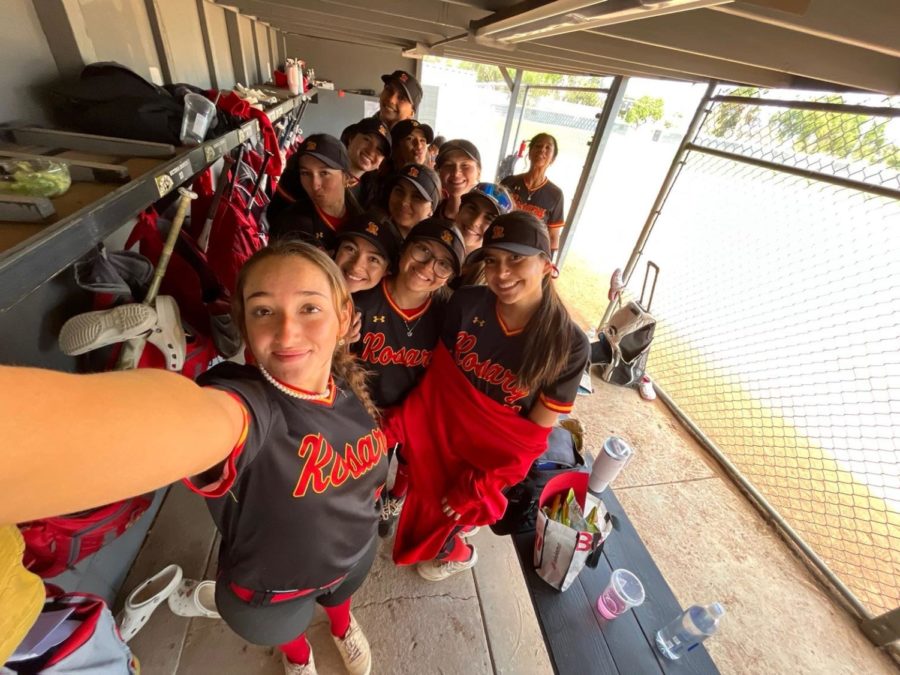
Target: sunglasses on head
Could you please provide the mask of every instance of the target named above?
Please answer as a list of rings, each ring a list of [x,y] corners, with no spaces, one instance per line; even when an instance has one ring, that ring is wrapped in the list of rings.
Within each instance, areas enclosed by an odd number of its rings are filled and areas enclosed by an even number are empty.
[[[509,212],[513,209],[513,204],[510,196],[507,190],[501,186],[493,183],[479,183],[473,188],[473,192],[480,193],[491,199],[498,205],[501,214],[505,214]]]

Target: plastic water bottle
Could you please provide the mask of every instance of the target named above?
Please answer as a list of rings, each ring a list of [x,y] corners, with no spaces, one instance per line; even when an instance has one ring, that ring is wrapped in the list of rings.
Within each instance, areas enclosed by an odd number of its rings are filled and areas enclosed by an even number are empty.
[[[725,613],[724,607],[719,603],[713,603],[706,606],[694,605],[685,610],[680,616],[658,631],[656,635],[656,643],[660,652],[669,659],[676,660],[696,647],[707,638],[716,632],[720,620]]]

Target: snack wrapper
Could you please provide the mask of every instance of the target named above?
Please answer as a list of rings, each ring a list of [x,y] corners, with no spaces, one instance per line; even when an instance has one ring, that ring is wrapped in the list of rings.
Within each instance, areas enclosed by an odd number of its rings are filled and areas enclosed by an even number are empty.
[[[603,544],[612,530],[612,522],[605,506],[600,500],[585,518],[584,513],[589,475],[582,472],[566,472],[550,480],[541,494],[537,518],[534,557],[534,564],[538,575],[554,588],[564,591],[571,585],[585,565],[594,567],[599,559]]]

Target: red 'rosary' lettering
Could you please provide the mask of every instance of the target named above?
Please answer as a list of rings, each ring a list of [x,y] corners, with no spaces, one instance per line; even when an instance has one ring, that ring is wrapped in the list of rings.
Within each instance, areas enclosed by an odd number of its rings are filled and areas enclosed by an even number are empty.
[[[339,487],[350,479],[358,479],[377,466],[382,456],[387,456],[387,440],[382,430],[376,429],[369,434],[358,439],[355,448],[349,443],[345,445],[344,455],[339,455],[321,434],[308,434],[301,440],[298,450],[298,456],[305,459],[300,477],[293,493],[293,497],[303,497],[310,488],[316,493],[321,493],[330,487]]]
[[[378,365],[401,365],[407,367],[427,366],[431,359],[432,354],[431,350],[414,349],[405,347],[396,350],[391,347],[385,345],[386,339],[384,333],[367,333],[363,338],[364,349],[360,357],[363,361]]]
[[[548,210],[529,203],[516,199],[517,210],[520,210],[528,212],[543,220]]]
[[[456,361],[460,368],[475,375],[479,379],[500,387],[505,394],[504,403],[509,406],[516,407],[515,402],[529,395],[529,390],[519,386],[516,374],[503,366],[488,359],[480,360],[473,351],[477,343],[477,337],[465,331],[460,331],[457,336],[455,355]]]

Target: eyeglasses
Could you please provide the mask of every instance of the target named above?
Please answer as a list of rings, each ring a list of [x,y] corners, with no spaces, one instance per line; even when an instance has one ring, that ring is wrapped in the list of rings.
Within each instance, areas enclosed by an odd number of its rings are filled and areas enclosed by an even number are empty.
[[[473,192],[479,192],[496,202],[500,210],[500,215],[508,213],[513,209],[513,203],[510,195],[506,188],[497,184],[484,182],[478,184],[473,188]]]
[[[436,257],[428,247],[418,242],[412,242],[409,247],[410,253],[413,260],[421,264],[426,264],[433,261],[433,268],[436,276],[442,279],[449,278],[455,271],[453,264],[446,259]]]

